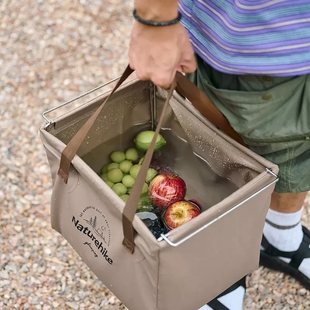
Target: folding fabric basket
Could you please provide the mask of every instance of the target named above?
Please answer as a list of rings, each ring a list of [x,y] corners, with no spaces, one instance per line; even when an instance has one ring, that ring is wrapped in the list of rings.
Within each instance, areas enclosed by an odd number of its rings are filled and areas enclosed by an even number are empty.
[[[46,111],[43,115],[47,123],[40,128],[41,137],[46,151],[54,187],[51,202],[51,226],[62,235],[94,273],[130,310],[197,310],[232,284],[258,267],[261,236],[265,218],[277,177],[278,167],[257,155],[236,141],[242,142],[229,126],[226,120],[199,90],[183,76],[178,74],[176,79],[177,91],[161,89],[146,81],[132,80],[114,92],[109,91],[89,101],[85,101],[81,106],[51,121],[46,115],[56,108]],[[166,165],[177,171],[187,184],[187,199],[194,198],[202,204],[203,213],[189,222],[156,239],[135,212],[145,176],[153,154],[155,140],[159,131],[168,141],[162,155]],[[113,150],[129,148],[138,131],[152,128],[157,132],[148,151],[127,204],[97,175]],[[127,67],[117,86],[117,88],[132,71]],[[216,127],[225,128],[225,133]]]

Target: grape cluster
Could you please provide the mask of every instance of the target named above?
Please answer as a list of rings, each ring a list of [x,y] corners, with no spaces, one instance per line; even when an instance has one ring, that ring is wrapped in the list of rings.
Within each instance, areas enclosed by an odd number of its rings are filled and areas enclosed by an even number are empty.
[[[150,226],[148,226],[149,229],[156,239],[158,239],[159,238],[161,234],[165,234],[169,231],[167,229],[159,218],[155,220],[154,220]]]
[[[121,151],[113,151],[110,155],[111,162],[106,163],[102,168],[99,174],[106,183],[118,196],[126,202],[128,199],[133,186],[139,173],[144,157],[139,159],[139,154],[137,149],[133,148],[128,148],[125,152]],[[147,194],[149,184],[152,180],[158,173],[154,168],[148,168],[146,178],[142,190],[142,194]]]

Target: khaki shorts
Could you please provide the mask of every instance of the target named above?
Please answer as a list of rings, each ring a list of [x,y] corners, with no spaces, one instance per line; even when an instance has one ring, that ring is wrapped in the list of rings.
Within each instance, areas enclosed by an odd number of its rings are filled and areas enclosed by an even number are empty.
[[[232,126],[251,150],[279,166],[280,170],[279,175],[280,179],[276,186],[275,191],[281,193],[303,192],[310,190],[310,75],[291,77],[279,77],[244,75],[240,76],[227,74],[216,71],[198,57],[198,71],[188,76],[213,102],[226,117]]]

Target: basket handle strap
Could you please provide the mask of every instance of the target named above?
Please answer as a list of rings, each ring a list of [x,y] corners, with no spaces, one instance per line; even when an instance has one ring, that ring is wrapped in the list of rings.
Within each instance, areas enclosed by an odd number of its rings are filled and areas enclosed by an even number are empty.
[[[245,144],[241,138],[231,126],[228,121],[225,117],[205,94],[193,83],[186,77],[179,72],[177,72],[176,77],[177,84],[176,91],[181,95],[189,100],[196,109],[212,123],[221,130],[229,136],[241,144],[245,146]]]
[[[161,129],[164,118],[166,114],[166,110],[169,104],[171,98],[176,87],[176,83],[175,79],[170,87],[157,124],[153,138],[147,151],[144,158],[143,162],[129,196],[127,201],[122,215],[123,231],[124,237],[123,244],[127,249],[130,253],[133,253],[135,245],[134,242],[134,231],[132,223],[135,215],[137,206],[139,201],[147,173],[149,167],[151,162],[155,147],[156,140]]]
[[[157,125],[153,139],[147,152],[132,190],[124,208],[122,216],[123,232],[124,235],[123,244],[130,253],[134,253],[134,230],[132,224],[142,189],[146,176],[154,151],[156,140],[160,130],[168,104],[175,89],[183,96],[189,99],[195,107],[215,125],[227,134],[239,142],[243,144],[240,138],[231,127],[226,119],[214,105],[192,82],[180,73],[177,73],[175,78],[170,88]],[[98,108],[94,113],[85,123],[73,138],[69,142],[62,152],[60,162],[58,173],[59,177],[63,179],[64,183],[68,182],[70,168],[71,162],[83,141],[108,100],[124,81],[130,76],[133,71],[128,65],[117,83],[107,98]]]

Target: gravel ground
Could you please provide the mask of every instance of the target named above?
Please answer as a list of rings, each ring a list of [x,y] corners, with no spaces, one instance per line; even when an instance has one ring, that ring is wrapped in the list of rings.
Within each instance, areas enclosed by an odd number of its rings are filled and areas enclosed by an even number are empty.
[[[50,228],[49,203],[51,192],[51,183],[48,164],[37,130],[43,122],[41,112],[109,80],[119,75],[127,64],[127,47],[131,24],[131,1],[112,0],[72,1],[38,0],[10,1],[2,0],[0,4],[0,66],[1,70],[0,85],[0,113],[1,117],[0,130],[0,225],[2,237],[0,241],[1,250],[0,255],[0,309],[126,309],[122,304],[90,271],[61,236]],[[289,277],[261,268],[248,277],[248,286],[244,309],[310,309],[310,293]],[[310,216],[308,211],[304,215],[303,222],[310,227]],[[310,198],[305,203],[308,209]]]

